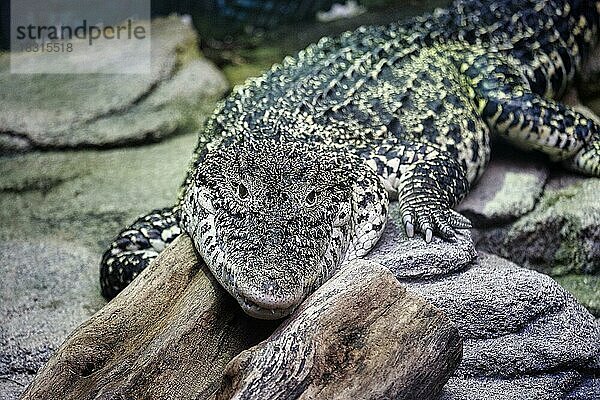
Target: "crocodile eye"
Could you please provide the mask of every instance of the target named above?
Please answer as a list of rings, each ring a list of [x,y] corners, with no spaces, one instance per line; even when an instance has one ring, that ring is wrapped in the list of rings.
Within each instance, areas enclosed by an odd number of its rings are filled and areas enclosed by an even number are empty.
[[[246,199],[247,198],[249,194],[248,190],[242,182],[236,184],[234,187],[234,188],[238,197],[242,200]]]
[[[312,190],[306,195],[305,199],[306,205],[311,206],[313,206],[316,202],[316,192],[313,190]]]

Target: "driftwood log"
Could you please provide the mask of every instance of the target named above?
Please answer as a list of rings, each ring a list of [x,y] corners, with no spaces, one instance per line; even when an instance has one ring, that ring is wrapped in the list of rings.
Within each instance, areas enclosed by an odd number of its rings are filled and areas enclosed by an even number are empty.
[[[457,331],[443,314],[420,298],[405,291],[389,271],[377,264],[361,262],[348,266],[305,301],[303,305],[276,330],[277,322],[255,320],[244,315],[235,302],[218,284],[195,254],[190,239],[183,235],[166,250],[123,292],[72,333],[41,370],[23,395],[22,399],[247,399],[417,399],[434,399],[461,360],[462,344]]]
[[[167,249],[120,294],[70,335],[42,369],[23,395],[21,399],[61,399],[65,400],[86,399],[174,399],[207,398],[218,386],[227,363],[238,353],[268,336],[273,328],[260,324],[245,315],[208,272],[204,264],[199,262],[188,237],[182,236]]]
[[[415,295],[408,293],[387,269],[375,263],[356,262],[343,269],[302,304],[300,308],[265,341],[237,356],[227,369],[223,386],[215,398],[219,400],[240,399],[366,399],[435,399],[461,359],[462,343],[457,331],[440,311]]]

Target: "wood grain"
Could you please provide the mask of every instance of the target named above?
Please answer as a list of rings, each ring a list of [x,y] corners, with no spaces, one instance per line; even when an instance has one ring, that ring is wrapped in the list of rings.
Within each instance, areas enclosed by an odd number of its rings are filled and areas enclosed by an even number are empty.
[[[216,396],[216,400],[235,399],[435,399],[462,358],[462,342],[457,331],[443,313],[422,299],[406,291],[388,270],[376,263],[362,261],[353,263],[341,271],[304,302],[302,306],[265,341],[237,356],[228,366],[223,384]]]

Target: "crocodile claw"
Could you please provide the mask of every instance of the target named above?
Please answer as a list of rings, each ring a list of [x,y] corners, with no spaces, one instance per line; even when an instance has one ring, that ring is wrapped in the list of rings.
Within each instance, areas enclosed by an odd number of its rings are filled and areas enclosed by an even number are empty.
[[[403,221],[405,228],[406,233],[409,238],[415,237],[414,236],[414,230],[413,219],[412,215],[409,214],[403,217]]]
[[[415,226],[417,227],[417,231],[422,233],[427,243],[431,243],[434,234],[439,236],[447,240],[454,240],[456,237],[456,229],[467,229],[472,227],[471,222],[465,217],[459,213],[451,209],[443,209],[435,207],[422,207],[417,208],[406,206],[402,208],[402,219],[407,236],[411,239],[415,234]]]

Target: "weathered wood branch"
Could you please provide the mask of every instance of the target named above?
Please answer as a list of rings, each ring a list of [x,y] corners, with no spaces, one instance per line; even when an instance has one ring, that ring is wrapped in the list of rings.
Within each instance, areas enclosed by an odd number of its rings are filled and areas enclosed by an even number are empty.
[[[219,285],[199,261],[187,236],[182,235],[145,270],[130,286],[70,335],[39,373],[21,398],[34,400],[47,399],[171,399],[206,398],[218,387],[224,367],[235,355],[264,338],[272,331],[273,325],[266,325],[245,316],[234,301]]]
[[[387,269],[375,263],[356,262],[341,271],[304,302],[299,309],[267,340],[241,354],[228,366],[223,386],[216,396],[217,400],[234,399],[385,399],[435,399],[460,361],[462,354],[462,342],[457,331],[443,313],[422,299],[406,291]]]
[[[52,357],[23,395],[22,399],[229,399],[306,399],[435,398],[460,360],[462,348],[458,333],[443,314],[420,298],[405,291],[388,270],[374,263],[358,262],[347,267],[314,294],[266,340],[256,345],[272,333],[277,323],[251,319],[241,312],[235,301],[223,290],[196,256],[189,238],[183,235],[157,258],[127,289],[72,333]]]

